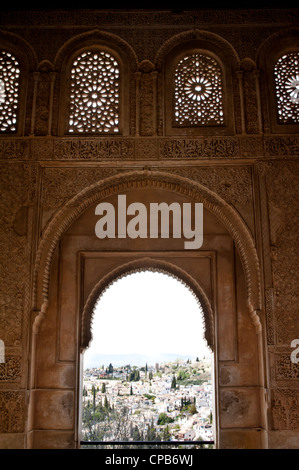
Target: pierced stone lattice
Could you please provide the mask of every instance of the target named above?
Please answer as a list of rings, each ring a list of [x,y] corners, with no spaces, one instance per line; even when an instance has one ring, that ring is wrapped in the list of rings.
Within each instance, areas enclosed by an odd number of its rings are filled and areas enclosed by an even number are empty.
[[[10,53],[5,51],[0,51],[0,132],[12,132],[16,131],[18,102],[19,84],[20,71],[18,62],[14,56]]]
[[[209,125],[222,125],[224,121],[223,103],[221,68],[215,59],[209,56],[199,53],[194,54],[186,56],[178,63],[175,73],[175,87],[174,91],[175,105],[175,120],[176,124],[184,126]]]
[[[74,62],[71,71],[70,113],[69,118],[69,132],[76,133],[119,133],[119,77],[120,73],[118,63],[115,58],[108,53],[103,51],[97,52],[88,51],[81,54]]]
[[[276,89],[278,116],[279,121],[284,124],[293,123],[299,123],[299,52],[293,52],[284,55],[279,58],[274,68],[274,73]]]

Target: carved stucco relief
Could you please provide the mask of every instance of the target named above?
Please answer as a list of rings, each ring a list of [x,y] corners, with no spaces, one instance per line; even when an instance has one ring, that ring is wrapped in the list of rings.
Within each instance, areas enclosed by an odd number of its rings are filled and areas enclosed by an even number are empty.
[[[174,168],[168,167],[167,171],[189,178],[204,185],[224,199],[227,203],[232,205],[241,215],[253,234],[254,232],[253,200],[252,173],[250,166],[221,166],[217,167],[192,167],[188,168],[184,167]]]
[[[197,167],[188,168],[184,167],[172,168],[167,166],[166,170],[170,173],[180,175],[202,184],[213,191],[238,210],[244,219],[252,233],[254,232],[254,222],[252,202],[252,175],[250,166],[238,167],[229,166],[219,168]],[[82,190],[92,184],[107,177],[125,171],[120,168],[101,168],[97,167],[77,168],[72,167],[66,168],[53,167],[44,169],[41,199],[43,208],[47,211],[47,215],[43,223],[44,224],[48,221],[50,216],[69,199],[74,196]]]
[[[25,425],[25,396],[24,392],[18,391],[0,391],[0,413],[1,417],[0,424],[0,433],[19,433],[24,431]]]
[[[40,138],[36,140],[26,138],[4,139],[0,141],[0,159],[4,161],[14,160],[25,161],[31,160],[36,161],[44,160],[65,161],[97,161],[152,160],[164,161],[165,160],[176,161],[181,159],[186,160],[223,159],[223,160],[265,157],[271,162],[273,158],[277,159],[295,157],[299,154],[299,138],[295,136],[270,136],[249,135],[240,137],[208,137],[186,138],[126,138],[75,138]]]
[[[35,265],[35,277],[36,281],[34,286],[35,302],[42,302],[40,315],[35,319],[39,325],[39,318],[43,317],[47,304],[50,263],[58,240],[74,219],[86,208],[94,202],[110,195],[129,189],[148,187],[159,188],[183,194],[196,200],[200,200],[222,221],[234,238],[244,265],[244,269],[247,282],[247,300],[251,317],[258,333],[260,329],[260,320],[255,310],[260,308],[260,279],[259,264],[252,237],[236,211],[215,193],[196,182],[183,177],[154,171],[131,171],[98,181],[94,184],[86,188],[66,203],[62,208],[57,211],[44,230],[37,254]]]
[[[298,321],[299,285],[299,253],[298,249],[299,245],[299,221],[297,211],[297,205],[299,197],[299,166],[297,162],[285,161],[283,162],[274,162],[268,166],[269,170],[266,175],[269,204],[269,212],[271,243],[271,251],[274,293],[274,303],[275,341],[277,345],[290,345],[292,340],[299,337]]]
[[[25,405],[24,392],[17,390],[24,386],[25,380],[24,374],[25,370],[27,333],[29,326],[30,273],[32,217],[32,207],[35,196],[37,174],[36,167],[29,164],[13,163],[1,165],[0,169],[1,187],[2,185],[0,208],[0,263],[1,267],[0,274],[0,337],[5,346],[5,362],[0,365],[0,432],[16,433],[24,431],[25,413]]]
[[[1,220],[0,233],[0,260],[1,264],[0,281],[1,298],[0,303],[0,336],[5,343],[6,347],[20,345],[22,331],[24,307],[28,298],[28,293],[30,277],[29,264],[31,247],[28,237],[28,207],[32,204],[34,175],[32,174],[30,165],[26,164],[10,164],[0,167],[1,179],[3,186],[3,190],[1,194],[0,215]]]
[[[275,390],[272,393],[272,398],[271,402],[272,408],[272,429],[277,430],[299,430],[299,390],[285,389]]]
[[[272,262],[272,269],[273,289],[268,289],[268,298],[269,308],[272,312],[273,323],[271,329],[272,343],[270,359],[271,363],[271,409],[272,421],[271,426],[273,430],[299,430],[298,396],[298,364],[291,363],[290,356],[291,351],[290,344],[292,340],[299,337],[298,310],[299,293],[298,289],[299,281],[298,270],[299,266],[298,257],[299,228],[297,211],[299,166],[297,162],[286,161],[268,163],[264,165],[264,171],[267,189],[270,231],[270,246]]]

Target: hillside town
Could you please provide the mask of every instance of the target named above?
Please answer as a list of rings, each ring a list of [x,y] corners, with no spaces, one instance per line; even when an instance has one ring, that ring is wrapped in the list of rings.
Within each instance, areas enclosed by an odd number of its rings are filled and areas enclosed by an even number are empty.
[[[214,437],[213,426],[213,390],[211,374],[211,358],[200,359],[194,360],[169,362],[141,367],[128,365],[121,367],[105,366],[85,370],[83,380],[82,409],[82,441],[213,441]]]

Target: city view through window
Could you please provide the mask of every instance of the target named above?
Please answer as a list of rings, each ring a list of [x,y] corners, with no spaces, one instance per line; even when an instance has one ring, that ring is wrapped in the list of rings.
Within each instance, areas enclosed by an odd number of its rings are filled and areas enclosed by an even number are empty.
[[[148,441],[163,442],[214,441],[213,359],[211,351],[204,338],[204,328],[203,313],[198,300],[188,287],[170,275],[158,272],[146,271],[129,275],[113,283],[99,299],[94,312],[92,327],[92,340],[84,355],[82,394],[81,429],[81,441],[98,441],[102,443],[98,448],[109,448],[109,441],[136,442]],[[205,444],[205,447],[213,448],[213,444]]]

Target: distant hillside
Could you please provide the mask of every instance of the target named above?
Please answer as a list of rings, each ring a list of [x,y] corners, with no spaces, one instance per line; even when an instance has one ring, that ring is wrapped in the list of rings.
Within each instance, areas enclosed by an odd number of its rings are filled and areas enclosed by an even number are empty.
[[[133,354],[91,354],[89,355],[86,351],[84,359],[84,369],[99,367],[103,366],[109,366],[110,362],[113,366],[118,367],[128,365],[140,367],[145,366],[145,364],[152,365],[154,366],[157,363],[161,363],[170,361],[174,362],[178,359],[186,360],[189,359],[195,359],[194,355],[182,355],[175,353],[160,353],[155,355]],[[199,355],[200,360],[203,357]]]

